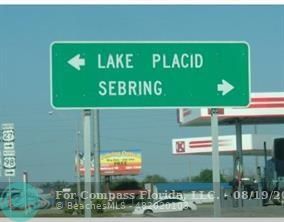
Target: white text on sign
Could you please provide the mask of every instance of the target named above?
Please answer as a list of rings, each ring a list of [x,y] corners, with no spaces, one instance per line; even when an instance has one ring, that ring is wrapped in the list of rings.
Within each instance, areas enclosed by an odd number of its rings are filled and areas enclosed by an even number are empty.
[[[151,60],[152,69],[162,68],[165,69],[199,69],[203,67],[204,61],[203,56],[198,53],[194,54],[186,53],[174,53],[170,55],[165,54],[153,53]],[[97,59],[98,69],[135,69],[135,58],[134,54],[130,53],[125,54],[121,53],[111,54],[110,53],[106,55],[100,54],[97,55]]]

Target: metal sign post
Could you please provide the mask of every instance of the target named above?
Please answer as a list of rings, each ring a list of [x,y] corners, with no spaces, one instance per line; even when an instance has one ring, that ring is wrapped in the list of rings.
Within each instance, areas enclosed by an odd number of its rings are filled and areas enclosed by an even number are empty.
[[[28,215],[28,198],[27,194],[28,194],[27,190],[28,176],[27,172],[23,172],[23,186],[24,198],[25,214]]]
[[[220,191],[220,167],[218,142],[218,124],[217,109],[211,109],[211,125],[212,145],[212,161],[213,181],[213,190],[215,195],[214,196],[214,217],[219,217],[221,216]]]
[[[85,162],[84,160],[85,175],[84,179],[85,185],[85,191],[87,194],[85,198],[85,206],[84,211],[85,213],[85,217],[91,217],[91,200],[89,196],[91,193],[91,111],[89,110],[84,110],[83,113],[83,118],[84,146],[84,154]]]
[[[80,197],[81,191],[81,182],[80,167],[80,162],[79,151],[79,147],[78,150],[77,149],[75,156],[76,154],[76,162],[75,164],[76,168],[77,182],[77,190],[78,200],[78,204],[82,203],[81,202],[81,195]]]
[[[243,164],[242,147],[242,127],[241,122],[240,120],[236,120],[236,139],[237,153],[236,157],[238,158],[238,165],[240,166],[235,166],[236,168],[238,180],[238,191],[240,195],[240,197],[238,200],[238,207],[241,208],[243,207],[243,201],[241,197],[242,197],[242,179],[241,181],[243,174]]]
[[[94,164],[95,172],[94,170],[95,184],[95,191],[96,193],[100,193],[101,178],[100,173],[100,144],[99,119],[99,110],[97,109],[93,111],[94,119]]]
[[[9,192],[9,215],[11,218],[12,214],[12,198],[11,183],[11,178],[12,177],[8,176],[8,180]]]

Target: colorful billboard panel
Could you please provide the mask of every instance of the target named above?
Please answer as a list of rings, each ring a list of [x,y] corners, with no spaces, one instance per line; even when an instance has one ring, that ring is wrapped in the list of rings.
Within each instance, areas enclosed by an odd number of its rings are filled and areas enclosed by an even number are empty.
[[[101,175],[107,176],[122,175],[135,175],[140,174],[142,166],[142,158],[141,151],[137,149],[133,150],[113,151],[100,151],[100,171]],[[77,153],[75,159],[75,170],[80,172],[80,176],[84,176],[85,172],[84,163],[84,155],[81,153]],[[92,153],[91,158],[92,162],[91,163],[91,175],[94,176],[94,156]]]
[[[136,175],[140,173],[142,165],[142,158],[141,151],[139,150],[126,150],[124,151],[101,151],[100,156],[100,161],[101,175]]]

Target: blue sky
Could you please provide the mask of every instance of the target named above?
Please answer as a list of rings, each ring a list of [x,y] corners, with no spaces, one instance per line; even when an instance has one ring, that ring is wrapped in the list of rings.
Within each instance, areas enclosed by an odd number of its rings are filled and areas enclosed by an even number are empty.
[[[250,44],[251,48],[252,92],[284,91],[284,6],[278,6],[0,6],[0,123],[9,122],[14,122],[16,129],[17,179],[21,178],[22,171],[27,170],[32,181],[50,181],[59,180],[75,181],[74,164],[74,157],[75,149],[78,143],[76,132],[81,129],[81,121],[82,113],[78,111],[56,111],[51,115],[47,114],[51,110],[49,94],[49,46],[53,41],[100,40],[213,40],[217,41],[226,40],[246,41]],[[171,153],[171,138],[205,136],[210,135],[210,127],[186,128],[179,127],[176,121],[176,110],[162,110],[101,110],[101,148],[108,150],[117,150],[131,148],[141,148],[143,157],[143,174],[137,178],[142,178],[147,175],[156,173],[171,179],[195,175],[202,169],[211,167],[211,157],[174,157]],[[258,127],[258,133],[284,133],[283,124],[274,126],[268,125]],[[221,169],[229,172],[232,168],[232,158],[221,158]],[[234,127],[220,127],[220,134],[229,134],[234,132]],[[244,132],[253,132],[253,126],[246,126]],[[255,172],[252,164],[247,164],[247,171]],[[6,181],[6,178],[0,178],[0,181]]]

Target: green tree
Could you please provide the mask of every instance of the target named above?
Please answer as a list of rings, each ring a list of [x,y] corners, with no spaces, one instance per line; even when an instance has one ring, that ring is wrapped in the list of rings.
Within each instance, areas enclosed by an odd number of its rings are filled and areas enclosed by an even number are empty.
[[[153,175],[149,175],[144,178],[143,183],[163,183],[167,182],[167,179],[159,175],[155,174]]]
[[[198,176],[196,176],[192,177],[192,182],[211,183],[212,183],[213,177],[213,175],[212,170],[208,169],[203,169],[205,170],[202,170]],[[220,174],[220,182],[226,182],[226,180],[222,174]]]

